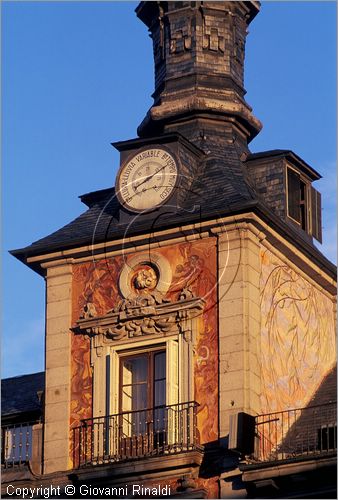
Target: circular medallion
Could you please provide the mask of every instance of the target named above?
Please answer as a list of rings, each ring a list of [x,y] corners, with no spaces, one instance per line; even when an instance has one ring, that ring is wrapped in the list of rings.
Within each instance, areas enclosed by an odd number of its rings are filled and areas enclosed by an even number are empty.
[[[134,269],[131,278],[131,288],[141,292],[146,291],[153,291],[156,287],[158,283],[158,277],[156,271],[156,267],[146,263],[142,264]]]
[[[143,253],[129,258],[122,268],[119,280],[119,286],[121,293],[124,298],[127,298],[135,294],[155,291],[164,294],[167,292],[172,282],[172,272],[170,262],[162,255],[151,252],[151,254],[147,253]]]
[[[178,176],[178,166],[173,154],[161,146],[144,149],[140,151],[127,160],[121,167],[118,174],[116,184],[116,193],[121,204],[131,211],[138,212],[154,209],[166,202],[172,194],[176,184]]]

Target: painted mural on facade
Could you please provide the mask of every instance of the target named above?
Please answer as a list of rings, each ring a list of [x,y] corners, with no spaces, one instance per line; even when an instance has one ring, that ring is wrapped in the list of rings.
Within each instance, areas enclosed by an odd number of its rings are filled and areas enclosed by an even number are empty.
[[[261,370],[262,384],[261,407],[262,413],[266,413],[294,408],[301,408],[308,405],[324,378],[336,361],[334,316],[332,300],[298,273],[268,250],[261,250]]]
[[[194,366],[195,390],[195,398],[200,405],[198,411],[198,430],[201,443],[215,441],[218,436],[218,362],[216,264],[216,242],[214,238],[208,238],[203,240],[169,246],[156,249],[156,254],[162,255],[170,265],[171,269],[169,285],[165,295],[169,300],[176,301],[182,288],[189,288],[195,296],[203,299],[205,303],[201,325],[196,340]],[[73,272],[73,302],[72,315],[73,325],[79,319],[84,307],[88,302],[93,304],[98,316],[103,315],[114,308],[123,299],[119,285],[119,277],[126,263],[131,262],[139,254],[128,254],[75,265]],[[92,373],[90,363],[90,342],[88,336],[72,334],[72,372],[71,395],[71,428],[78,427],[80,420],[92,417]],[[137,265],[135,271],[138,280],[153,278],[148,272],[140,277]],[[70,449],[70,456],[73,457],[74,450]],[[148,258],[151,262],[151,253]]]

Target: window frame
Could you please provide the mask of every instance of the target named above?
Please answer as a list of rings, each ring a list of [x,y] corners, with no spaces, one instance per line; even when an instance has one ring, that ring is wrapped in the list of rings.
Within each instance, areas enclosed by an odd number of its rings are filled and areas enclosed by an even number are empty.
[[[129,410],[124,410],[123,401],[123,389],[126,385],[123,380],[123,361],[126,360],[140,357],[145,356],[148,362],[147,365],[147,404],[145,409],[147,409],[155,407],[155,357],[157,354],[164,353],[166,354],[166,371],[165,375],[167,375],[167,362],[168,364],[166,346],[163,346],[163,348],[159,347],[150,348],[146,350],[142,350],[135,352],[130,353],[128,352],[119,354],[119,389],[118,387],[119,395],[119,413]],[[166,376],[165,381],[167,385]],[[133,411],[132,409],[129,411]]]
[[[311,201],[310,197],[311,193],[311,182],[298,170],[287,164],[286,167],[286,216],[290,219],[296,224],[304,231],[308,234],[312,234],[312,230],[311,223],[312,219],[311,214]],[[290,198],[289,171],[298,177],[299,183],[299,220],[295,219],[290,212],[290,203],[289,205]],[[301,195],[302,191],[302,186],[304,186],[305,195],[303,199]],[[304,221],[302,219],[302,207],[304,207],[303,211]]]
[[[175,334],[164,337],[154,338],[143,338],[138,341],[130,340],[116,344],[107,344],[98,352],[92,346],[91,362],[93,369],[93,417],[101,417],[111,415],[118,414],[120,410],[119,399],[120,375],[119,370],[119,363],[120,357],[128,353],[140,354],[151,349],[165,349],[167,354],[166,373],[166,405],[177,404],[194,400],[194,379],[193,342],[185,340],[181,334]],[[107,357],[109,361],[109,380],[107,380],[107,372],[106,367]],[[109,391],[109,398],[107,398],[107,387]],[[178,365],[174,371],[173,364]]]

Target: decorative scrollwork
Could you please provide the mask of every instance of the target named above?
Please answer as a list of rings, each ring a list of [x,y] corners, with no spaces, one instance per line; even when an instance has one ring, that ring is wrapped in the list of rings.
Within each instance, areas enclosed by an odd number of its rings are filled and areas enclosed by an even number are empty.
[[[130,338],[147,335],[161,334],[166,335],[176,333],[188,333],[191,329],[190,322],[193,317],[199,315],[203,309],[204,303],[203,299],[195,298],[192,292],[189,288],[185,288],[179,294],[178,301],[174,302],[167,299],[159,292],[146,292],[132,296],[119,302],[116,307],[103,316],[94,316],[95,308],[94,304],[88,302],[84,307],[83,312],[72,331],[76,333],[84,334],[88,334],[92,336],[103,335],[108,339],[116,341],[126,338]]]

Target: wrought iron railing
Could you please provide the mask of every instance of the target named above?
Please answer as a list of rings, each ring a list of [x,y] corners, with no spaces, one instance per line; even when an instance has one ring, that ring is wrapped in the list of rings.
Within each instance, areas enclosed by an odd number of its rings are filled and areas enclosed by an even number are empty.
[[[33,449],[33,430],[35,422],[27,422],[25,423],[16,424],[2,427],[2,464],[6,467],[19,466],[27,462],[32,459]]]
[[[198,448],[197,422],[197,409],[198,405],[195,401],[167,406],[162,406],[136,411],[124,412],[112,415],[81,420],[81,425],[73,430],[74,440],[74,465],[78,466],[126,461],[149,456],[156,456],[187,451]]]
[[[337,447],[337,402],[330,402],[324,405],[311,406],[299,409],[294,409],[257,416],[255,423],[255,448],[253,459],[259,461],[275,461],[288,459],[306,455],[325,454],[336,451]]]

